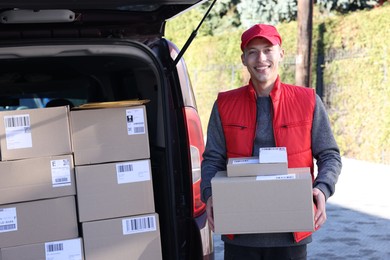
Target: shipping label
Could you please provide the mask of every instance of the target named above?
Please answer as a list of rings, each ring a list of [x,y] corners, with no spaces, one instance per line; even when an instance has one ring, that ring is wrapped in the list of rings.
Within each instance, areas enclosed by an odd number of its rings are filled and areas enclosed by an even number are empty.
[[[257,176],[256,179],[258,181],[275,180],[283,180],[296,179],[296,174],[286,174],[282,175],[278,175],[264,176]]]
[[[27,113],[23,115],[4,116],[4,120],[6,139],[7,148],[8,150],[24,148],[32,148],[32,137],[31,132],[30,117]]]
[[[147,133],[146,132],[146,128],[145,121],[144,112],[142,108],[136,108],[132,109],[127,109],[126,111],[126,115],[127,127],[128,135],[143,134]]]
[[[262,163],[287,163],[287,154],[286,147],[267,147],[263,148],[260,148],[259,151],[259,162]]]
[[[18,227],[17,226],[17,215],[16,208],[0,208],[0,233],[15,231],[17,231]]]
[[[152,216],[136,217],[123,219],[122,221],[123,235],[127,235],[131,234],[148,232],[155,231],[157,230],[156,223],[156,218],[154,215]]]
[[[72,239],[70,240],[58,241],[45,243],[45,252],[46,260],[82,260],[82,251],[81,246],[80,239]]]
[[[63,159],[59,160],[51,160],[51,166],[52,182],[53,188],[58,187],[66,186],[70,186],[71,184],[71,177],[70,160],[68,159]]]
[[[259,163],[259,160],[254,158],[250,158],[252,159],[236,159],[232,160],[232,165],[247,164],[254,164]]]
[[[116,164],[117,180],[118,184],[131,183],[138,182],[147,181],[151,180],[150,166],[148,160],[144,160],[140,161],[136,161],[121,163]]]

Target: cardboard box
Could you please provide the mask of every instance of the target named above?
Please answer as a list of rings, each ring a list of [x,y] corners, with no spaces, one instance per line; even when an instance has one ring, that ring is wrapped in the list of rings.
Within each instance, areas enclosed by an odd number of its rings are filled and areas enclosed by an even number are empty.
[[[313,200],[312,191],[312,179],[309,168],[299,168],[295,169],[289,169],[288,175],[247,177],[227,177],[225,172],[218,172],[211,182],[212,184],[214,215],[215,233],[222,234],[239,234],[283,232],[310,231],[314,230]]]
[[[108,162],[124,161],[141,159],[145,159],[150,157],[147,121],[145,106],[135,106],[133,107],[128,107],[93,109],[79,110],[71,111],[71,127],[73,148],[75,165],[81,165],[94,164]]]
[[[150,160],[143,160],[124,162],[103,164],[80,166],[76,166],[76,173],[77,193],[79,220],[80,222],[134,215],[145,214],[155,212],[154,204],[153,187]]]
[[[76,190],[74,178],[74,174],[73,157],[70,155],[63,155],[57,156],[35,158],[0,162],[0,204],[5,204],[50,198],[67,196],[76,194]]]
[[[82,224],[84,243],[85,257],[89,260],[105,260],[109,259],[122,260],[136,259],[141,260],[155,260],[162,259],[161,242],[158,218],[158,214],[151,214],[147,215],[137,216],[99,221],[87,222]]]
[[[78,237],[78,227],[75,202],[74,196],[68,196],[59,198],[4,205],[0,206],[0,248],[17,246],[42,242],[74,238]]]
[[[288,168],[287,162],[269,163],[259,163],[259,157],[242,157],[238,158],[229,158],[227,166],[227,176],[230,177],[256,176],[263,175],[276,175],[287,174]]]
[[[56,241],[41,243],[32,244],[13,247],[9,247],[0,249],[0,259],[5,260],[58,260],[68,259],[75,260],[84,260],[83,244],[81,238],[75,238],[75,239]]]
[[[3,161],[8,160],[41,157],[58,155],[71,154],[72,150],[71,147],[69,123],[69,109],[66,105],[62,107],[57,107],[38,109],[34,109],[7,111],[0,111],[0,142],[1,158]]]

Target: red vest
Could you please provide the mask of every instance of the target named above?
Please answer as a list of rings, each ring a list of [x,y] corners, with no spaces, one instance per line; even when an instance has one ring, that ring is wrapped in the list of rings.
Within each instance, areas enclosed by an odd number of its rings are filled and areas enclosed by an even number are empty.
[[[270,94],[272,102],[272,119],[275,142],[277,147],[286,147],[288,156],[288,168],[306,167],[310,167],[313,176],[313,160],[311,146],[311,133],[315,104],[315,93],[313,89],[294,86],[281,83],[278,77]],[[249,84],[240,88],[218,94],[217,104],[225,137],[227,153],[228,158],[252,156],[255,136],[257,118],[256,93],[251,81]],[[295,232],[294,235],[296,243],[309,236],[311,232]]]

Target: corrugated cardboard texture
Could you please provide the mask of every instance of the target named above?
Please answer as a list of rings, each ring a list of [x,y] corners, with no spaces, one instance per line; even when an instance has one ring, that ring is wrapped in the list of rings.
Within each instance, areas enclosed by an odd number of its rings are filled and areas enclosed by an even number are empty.
[[[37,244],[32,244],[13,247],[4,248],[0,249],[0,259],[3,260],[48,260],[52,258],[46,258],[45,249],[45,243],[35,243]],[[74,239],[79,243],[80,243],[81,251],[81,259],[84,259],[84,257],[82,239],[80,238],[76,238],[78,239]],[[60,256],[63,256],[64,252],[59,252],[63,255]],[[74,259],[76,260],[76,258],[67,258],[68,259]],[[67,250],[65,247],[63,250],[64,251]],[[61,258],[61,259],[65,259],[65,258]],[[78,257],[77,260],[79,259]]]
[[[74,152],[75,165],[83,165],[110,162],[145,159],[150,157],[146,112],[144,106],[134,106],[136,107],[93,109],[71,111],[71,126],[73,150]],[[143,113],[145,130],[145,134],[128,134],[126,110],[136,109],[138,108],[143,109]]]
[[[48,198],[52,198],[72,195],[76,195],[76,190],[74,178],[74,174],[73,157],[70,155],[63,155],[61,156],[56,156],[35,158],[0,162],[0,204],[14,203]],[[52,174],[52,166],[51,162],[54,160],[67,160],[69,163],[70,181],[70,185],[62,186],[53,185]]]
[[[76,172],[77,194],[79,218],[80,222],[134,215],[151,213],[155,211],[154,204],[152,176],[149,160],[141,160],[147,163],[150,179],[147,181],[124,183],[118,184],[117,170],[116,167],[117,163],[100,164],[84,166],[76,166]],[[126,162],[131,164],[138,161]],[[133,174],[138,174],[135,170]]]
[[[244,162],[245,160],[250,161],[257,161],[260,159],[257,157],[242,157],[240,158],[229,158],[227,166],[227,176],[230,177],[250,176],[269,175],[276,175],[287,174],[287,163],[244,163],[234,164],[234,161],[240,160],[240,161]]]
[[[16,246],[57,240],[69,239],[78,237],[78,231],[76,211],[75,200],[74,196],[68,196],[59,198],[35,201],[28,202],[24,203],[10,204],[0,206],[0,209],[5,208],[16,208],[17,218],[17,223],[18,227],[16,231],[4,232],[0,233],[0,248]]]
[[[101,221],[87,222],[82,224],[84,243],[85,257],[89,260],[106,260],[108,259],[123,260],[135,259],[140,260],[157,260],[162,259],[160,234],[157,214],[153,214],[150,216],[155,216],[157,227],[155,231],[145,232],[123,235],[122,222],[123,218],[113,219]]]
[[[71,147],[69,123],[69,109],[67,106],[57,107],[38,109],[33,109],[9,111],[0,111],[0,140],[1,160],[9,160],[40,157],[70,154],[72,152]],[[31,137],[32,147],[19,148],[13,149],[7,148],[6,131],[4,119],[5,116],[15,116],[17,115],[29,115],[31,130]]]
[[[222,234],[266,233],[279,232],[310,231],[314,230],[313,202],[312,191],[312,181],[309,168],[306,168],[305,173],[301,170],[288,172],[296,174],[296,179],[256,180],[256,177],[227,177],[225,172],[219,172],[212,180],[213,202],[214,209],[215,233]]]

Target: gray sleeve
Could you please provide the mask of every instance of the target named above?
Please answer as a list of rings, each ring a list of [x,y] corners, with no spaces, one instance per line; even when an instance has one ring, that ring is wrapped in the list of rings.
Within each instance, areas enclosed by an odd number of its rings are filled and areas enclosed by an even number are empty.
[[[312,148],[313,156],[316,160],[318,172],[314,182],[314,186],[322,191],[325,195],[326,199],[333,195],[338,178],[341,172],[342,164],[339,150],[331,129],[329,119],[324,105],[318,95],[316,97],[316,103],[313,122],[312,133]]]
[[[204,203],[212,195],[211,187],[211,180],[215,175],[218,171],[222,171],[226,170],[226,148],[225,139],[221,122],[216,101],[213,107],[209,121],[207,133],[207,140],[205,150],[203,154],[203,159],[201,167],[201,198]]]

